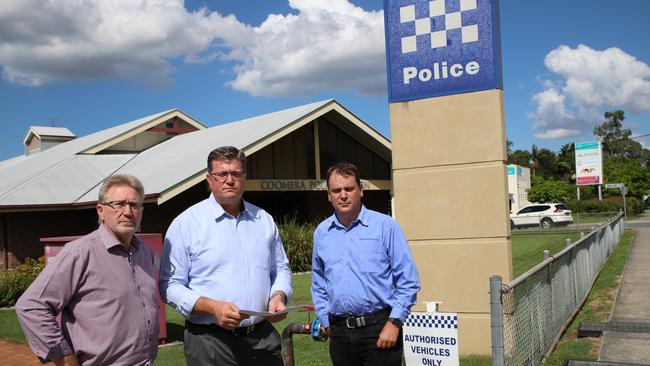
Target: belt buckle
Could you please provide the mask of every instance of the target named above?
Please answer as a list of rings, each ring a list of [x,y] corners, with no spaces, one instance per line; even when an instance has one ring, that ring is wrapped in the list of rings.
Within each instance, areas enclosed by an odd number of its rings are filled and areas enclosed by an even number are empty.
[[[345,323],[347,328],[351,329],[364,326],[366,325],[365,319],[363,316],[359,317],[350,316],[345,319]],[[351,319],[353,323],[351,325],[350,323]]]

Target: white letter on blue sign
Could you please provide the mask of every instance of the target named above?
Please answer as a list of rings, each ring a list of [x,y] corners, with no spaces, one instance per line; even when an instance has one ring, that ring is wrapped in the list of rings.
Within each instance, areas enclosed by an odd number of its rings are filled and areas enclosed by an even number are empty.
[[[415,67],[407,67],[403,69],[404,84],[409,84],[410,80],[410,79],[414,78],[417,74],[417,68]]]

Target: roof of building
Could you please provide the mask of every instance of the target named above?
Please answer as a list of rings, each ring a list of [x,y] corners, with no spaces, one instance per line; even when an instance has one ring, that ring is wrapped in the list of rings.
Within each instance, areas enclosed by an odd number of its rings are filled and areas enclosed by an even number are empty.
[[[196,131],[179,135],[137,153],[129,154],[113,154],[100,152],[138,131],[143,131],[172,115],[192,121],[191,117],[176,109],[149,116],[66,142],[35,155],[23,156],[0,162],[0,175],[7,178],[0,181],[0,209],[21,208],[56,205],[87,205],[96,203],[100,185],[104,178],[111,174],[128,173],[136,176],[143,182],[146,196],[155,198],[159,204],[171,198],[205,178],[206,158],[210,151],[219,146],[230,145],[242,149],[248,156],[326,113],[334,113],[333,117],[347,121],[342,128],[360,130],[367,140],[386,154],[390,154],[390,143],[387,139],[334,100],[326,100],[208,128],[200,128]],[[196,126],[202,126],[198,122],[194,121]]]
[[[30,126],[26,135],[24,139],[24,143],[28,143],[32,135],[41,138],[46,136],[51,137],[74,138],[77,136],[68,129],[64,127],[37,126],[36,126]]]

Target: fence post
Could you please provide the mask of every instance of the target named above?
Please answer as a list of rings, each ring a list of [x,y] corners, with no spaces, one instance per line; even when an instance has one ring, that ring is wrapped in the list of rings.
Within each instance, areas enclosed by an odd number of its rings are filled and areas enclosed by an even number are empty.
[[[490,297],[491,327],[492,349],[492,366],[504,366],[504,347],[503,324],[503,305],[501,301],[501,295],[502,279],[499,275],[490,276]]]
[[[565,246],[567,247],[571,246],[571,239],[566,238],[568,239],[565,240]]]
[[[550,251],[548,250],[544,250],[543,252],[543,256],[544,260],[548,259],[550,255]]]

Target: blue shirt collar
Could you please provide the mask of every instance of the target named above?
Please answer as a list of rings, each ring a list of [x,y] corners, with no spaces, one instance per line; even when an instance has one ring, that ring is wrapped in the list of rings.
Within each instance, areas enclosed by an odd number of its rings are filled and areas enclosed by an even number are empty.
[[[350,229],[358,225],[362,225],[368,227],[368,211],[362,203],[361,210],[357,219],[353,221],[350,225],[348,229]],[[328,227],[328,231],[335,227],[346,229],[344,225],[341,224],[336,215],[336,212],[329,219],[330,223]]]

